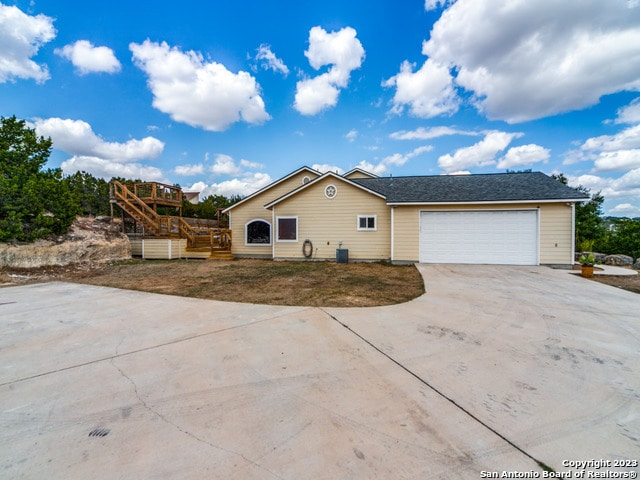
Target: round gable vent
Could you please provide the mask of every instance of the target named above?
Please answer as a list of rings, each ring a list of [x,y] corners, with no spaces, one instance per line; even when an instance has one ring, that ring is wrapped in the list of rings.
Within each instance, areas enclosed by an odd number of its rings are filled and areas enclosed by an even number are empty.
[[[324,192],[326,197],[332,199],[330,198],[334,198],[337,194],[337,188],[335,185],[329,184],[331,185],[327,185]]]

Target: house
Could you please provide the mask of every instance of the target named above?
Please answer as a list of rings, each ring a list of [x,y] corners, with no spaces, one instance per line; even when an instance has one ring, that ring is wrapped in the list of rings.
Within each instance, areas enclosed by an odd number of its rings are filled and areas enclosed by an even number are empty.
[[[470,175],[379,177],[357,168],[343,175],[331,172],[322,174],[308,167],[302,167],[226,209],[233,235],[232,251],[235,256],[280,259],[335,259],[337,248],[347,249],[349,260],[364,261],[387,260],[395,262],[506,264],[523,265],[554,264],[572,264],[574,256],[574,203],[588,200],[587,196],[539,172]]]

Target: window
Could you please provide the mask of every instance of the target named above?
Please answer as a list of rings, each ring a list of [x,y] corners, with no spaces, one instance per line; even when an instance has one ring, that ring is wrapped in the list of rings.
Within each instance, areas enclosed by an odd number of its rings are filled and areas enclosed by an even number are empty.
[[[372,215],[370,216],[362,216],[358,216],[358,231],[376,231],[376,216]]]
[[[297,241],[297,217],[278,217],[277,222],[277,237],[278,241]]]
[[[250,222],[245,225],[245,236],[247,245],[269,245],[271,242],[271,233],[270,231],[271,227],[269,223],[263,220],[258,219]]]

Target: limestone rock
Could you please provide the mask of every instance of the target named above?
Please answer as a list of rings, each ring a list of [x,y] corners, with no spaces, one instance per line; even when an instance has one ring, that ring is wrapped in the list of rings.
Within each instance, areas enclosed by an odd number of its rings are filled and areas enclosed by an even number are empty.
[[[618,254],[605,256],[604,264],[608,265],[621,266],[630,266],[634,263],[632,257],[626,255]]]
[[[633,265],[633,268],[637,270],[640,270],[640,258],[638,258]]]
[[[131,258],[131,247],[128,237],[120,232],[120,224],[115,221],[103,217],[99,220],[92,218],[82,217],[75,220],[67,234],[59,237],[45,240],[39,240],[30,244],[8,244],[0,243],[0,267],[23,268],[36,268],[46,266],[64,266],[77,263],[103,263]]]
[[[593,254],[595,258],[596,263],[597,263],[601,264],[605,262],[606,254],[595,252],[576,252],[575,255],[575,262],[579,261],[580,257],[584,255],[585,257],[591,254]]]

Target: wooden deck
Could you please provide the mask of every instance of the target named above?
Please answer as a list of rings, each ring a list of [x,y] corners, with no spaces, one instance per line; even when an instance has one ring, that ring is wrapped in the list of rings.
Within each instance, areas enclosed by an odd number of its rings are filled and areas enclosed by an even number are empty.
[[[202,253],[209,252],[209,258],[218,259],[234,259],[231,252],[232,238],[230,229],[223,228],[215,221],[202,222],[197,219],[186,219],[181,216],[182,208],[182,192],[180,188],[156,182],[148,182],[127,184],[114,180],[110,184],[110,201],[112,205],[116,205],[123,211],[123,225],[133,224],[133,232],[126,232],[134,237],[139,238],[178,239],[187,239],[187,251]],[[177,215],[162,215],[157,212],[159,206],[166,210],[174,209]]]

